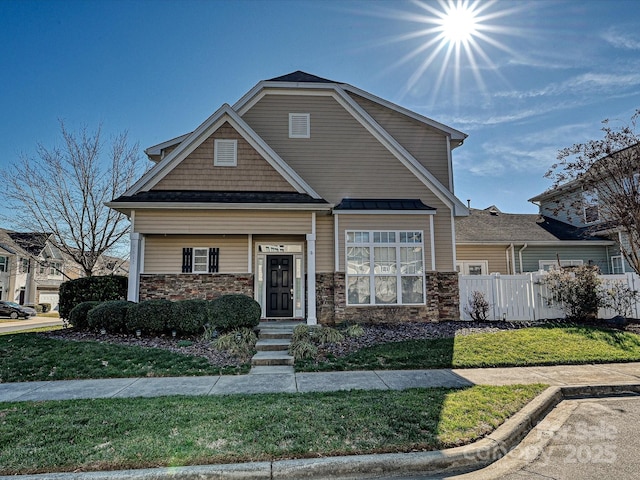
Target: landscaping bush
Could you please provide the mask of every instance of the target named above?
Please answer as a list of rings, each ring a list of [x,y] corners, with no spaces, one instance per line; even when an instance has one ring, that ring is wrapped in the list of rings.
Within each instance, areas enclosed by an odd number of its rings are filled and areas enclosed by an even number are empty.
[[[69,323],[73,325],[77,330],[85,330],[89,329],[88,319],[88,315],[89,311],[100,304],[102,302],[96,301],[86,301],[88,302],[83,302],[75,306],[71,311],[69,315]]]
[[[601,282],[598,277],[597,268],[590,266],[581,266],[577,267],[565,267],[551,271],[544,280],[551,295],[551,300],[559,305],[563,310],[567,320],[576,321],[582,321],[595,318],[599,308],[605,305],[603,297],[599,293]]]
[[[247,296],[242,294],[228,294],[220,297],[209,303],[209,316],[212,323],[215,328],[223,332],[238,328],[246,327],[251,328],[256,327],[259,323],[261,312],[261,308],[258,302]]]
[[[180,334],[197,334],[204,331],[204,326],[209,322],[208,301],[199,299],[190,299],[173,302],[171,308],[171,318],[168,324],[168,330],[174,330]]]
[[[224,351],[239,358],[247,360],[250,359],[254,352],[257,340],[257,336],[251,328],[243,328],[235,329],[225,334],[220,336],[212,342],[213,347],[220,351]]]
[[[78,304],[85,301],[98,301],[125,300],[127,296],[128,280],[126,276],[107,275],[109,276],[96,276],[80,278],[68,281],[61,284],[59,291],[59,314],[61,318],[68,318],[71,311]]]
[[[105,301],[90,310],[87,315],[87,321],[89,329],[98,331],[103,328],[110,333],[116,333],[125,331],[127,312],[135,303],[122,300]]]
[[[171,321],[172,309],[172,302],[168,300],[160,299],[154,300],[147,300],[133,305],[127,312],[126,323],[126,327],[128,331],[133,332],[139,330],[148,334],[158,334],[164,332],[167,328]]]
[[[51,304],[49,303],[39,303],[38,305],[42,308],[41,313],[48,313],[51,309]]]

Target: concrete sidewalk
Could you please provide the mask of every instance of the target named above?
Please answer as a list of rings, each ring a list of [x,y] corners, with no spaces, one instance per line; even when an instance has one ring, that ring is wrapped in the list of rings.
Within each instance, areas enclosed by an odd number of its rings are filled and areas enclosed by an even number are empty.
[[[90,380],[46,381],[11,383],[0,383],[0,402],[80,399],[99,398],[151,397],[173,395],[215,395],[269,393],[294,393],[359,389],[364,390],[400,390],[413,388],[449,387],[458,388],[477,384],[500,385],[541,383],[556,386],[579,385],[629,385],[640,384],[640,363],[590,365],[469,369],[445,369],[423,370],[331,372],[323,373],[270,373],[251,375],[148,378],[133,378]]]

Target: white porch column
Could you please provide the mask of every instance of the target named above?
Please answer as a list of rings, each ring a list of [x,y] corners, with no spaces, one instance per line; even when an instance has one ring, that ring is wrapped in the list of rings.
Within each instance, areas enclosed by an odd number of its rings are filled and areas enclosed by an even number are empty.
[[[316,234],[316,215],[314,211],[312,214],[312,233],[306,235],[307,247],[307,325],[317,325],[316,308],[316,256],[315,252]]]
[[[138,302],[139,298],[140,269],[142,262],[142,234],[135,232],[130,232],[130,264],[129,271],[128,294],[127,298],[129,301]]]

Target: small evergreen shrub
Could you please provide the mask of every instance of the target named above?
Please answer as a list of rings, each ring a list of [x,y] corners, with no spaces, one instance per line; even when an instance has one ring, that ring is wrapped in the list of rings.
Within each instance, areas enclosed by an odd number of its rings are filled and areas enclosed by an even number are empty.
[[[108,333],[116,333],[125,331],[126,325],[127,312],[135,303],[124,300],[105,301],[90,310],[87,315],[87,321],[89,329],[98,331],[104,328]]]
[[[203,332],[205,326],[209,320],[208,316],[209,314],[208,309],[209,301],[198,299],[190,299],[173,302],[171,306],[171,317],[167,326],[169,330],[174,330],[178,333],[187,335],[196,334]]]
[[[88,315],[89,311],[100,304],[102,302],[96,301],[86,301],[88,302],[83,302],[75,306],[71,311],[69,315],[69,323],[71,323],[75,329],[80,330],[89,330]]]
[[[306,324],[301,324],[294,327],[292,338],[292,342],[301,341],[310,341],[311,332],[310,327]]]
[[[344,336],[341,332],[336,329],[331,327],[321,326],[317,326],[312,329],[312,337],[315,342],[321,345],[325,345],[327,343],[338,343],[344,340]]]
[[[133,332],[137,330],[149,334],[158,334],[163,333],[171,322],[172,308],[172,302],[164,299],[156,299],[152,300],[148,300],[135,304],[128,310],[126,320],[126,327],[129,332]]]
[[[128,278],[125,276],[109,275],[107,276],[99,276],[85,277],[67,281],[61,284],[59,291],[59,312],[60,318],[68,318],[73,307],[82,302],[87,301],[98,301],[123,300],[127,299]]]
[[[250,328],[256,327],[259,323],[261,312],[261,307],[254,299],[242,294],[226,294],[210,302],[209,309],[209,317],[213,326],[218,330],[225,332],[237,328],[245,327]]]
[[[365,333],[364,328],[359,324],[350,324],[345,330],[345,335],[352,338],[357,338],[363,336]]]
[[[41,309],[41,313],[48,313],[51,309],[51,304],[49,303],[39,303],[38,306],[40,306],[42,310]]]

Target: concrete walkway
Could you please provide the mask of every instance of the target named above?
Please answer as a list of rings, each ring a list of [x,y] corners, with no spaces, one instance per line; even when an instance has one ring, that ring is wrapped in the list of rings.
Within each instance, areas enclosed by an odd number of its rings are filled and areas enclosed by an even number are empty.
[[[208,395],[311,392],[359,389],[364,390],[401,390],[410,388],[459,387],[471,386],[475,384],[494,385],[524,384],[539,383],[555,386],[582,385],[629,385],[640,384],[640,363],[590,365],[470,369],[437,369],[431,370],[367,371],[314,373],[268,373],[248,375],[152,378],[136,378],[0,383],[0,402],[94,398],[150,397],[173,395]]]
[[[0,318],[0,333],[7,333],[33,329],[45,327],[58,326],[58,325],[62,326],[63,324],[62,320],[58,318],[40,317],[36,316],[28,319],[16,320],[10,320],[7,318]]]

